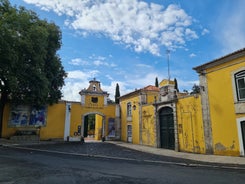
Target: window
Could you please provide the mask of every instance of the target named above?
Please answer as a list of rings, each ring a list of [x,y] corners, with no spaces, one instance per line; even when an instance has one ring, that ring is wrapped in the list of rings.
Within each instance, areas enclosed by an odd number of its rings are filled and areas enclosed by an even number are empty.
[[[239,101],[245,101],[245,70],[242,71],[235,74],[235,81],[236,85],[237,99]]]
[[[98,103],[98,98],[96,97],[92,97],[91,99],[92,103]]]
[[[132,116],[132,109],[131,102],[127,103],[127,116]]]
[[[96,85],[93,85],[93,91],[96,91]]]
[[[141,96],[141,102],[142,104],[146,104],[147,103],[147,99],[146,94],[141,94],[140,98]]]

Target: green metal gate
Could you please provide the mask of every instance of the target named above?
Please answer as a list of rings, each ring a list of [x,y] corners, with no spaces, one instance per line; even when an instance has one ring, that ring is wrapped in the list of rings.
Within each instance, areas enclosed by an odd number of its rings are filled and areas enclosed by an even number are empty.
[[[161,148],[169,149],[173,149],[174,151],[175,145],[174,126],[174,120],[173,113],[173,109],[169,107],[163,107],[159,112],[160,131],[160,142]]]

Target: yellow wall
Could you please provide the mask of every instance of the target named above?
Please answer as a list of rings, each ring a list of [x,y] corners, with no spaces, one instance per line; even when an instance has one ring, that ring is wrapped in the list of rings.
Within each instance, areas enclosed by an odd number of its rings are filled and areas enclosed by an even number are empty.
[[[147,104],[141,106],[139,102],[140,98],[140,93],[141,92],[126,96],[120,99],[121,117],[121,140],[127,142],[127,125],[132,125],[132,143],[135,144],[141,144],[153,146],[155,145],[156,137],[155,133],[154,116],[154,109],[153,105],[149,105],[152,104],[155,100],[155,96],[157,97],[156,99],[158,99],[158,92],[154,91],[144,91],[145,94],[146,92],[147,101],[146,99]],[[132,108],[132,117],[131,119],[127,117],[127,103],[128,103],[131,102]],[[134,105],[136,105],[136,109],[134,111],[133,108]],[[142,131],[141,133],[141,128],[139,127],[142,127]]]
[[[15,133],[17,129],[16,128],[8,127],[8,123],[10,114],[10,104],[6,104],[4,110],[3,118],[2,133],[2,137],[7,138],[8,138],[13,135],[15,134],[13,133]]]
[[[165,79],[163,80],[159,83],[159,87],[161,87],[171,84],[169,85],[174,85],[175,83],[176,82],[169,80]]]
[[[74,137],[75,136],[74,133],[77,132],[78,132],[78,126],[81,126],[82,124],[82,108],[81,103],[72,103],[71,105],[71,109],[70,124],[70,137]]]
[[[78,103],[73,102],[71,105],[71,110],[70,129],[70,136],[73,137],[74,137],[74,133],[78,131],[78,126],[83,126],[83,117],[84,115],[93,114],[97,114],[102,115],[101,117],[102,119],[102,116],[105,116],[105,136],[107,136],[108,132],[108,119],[111,118],[115,118],[115,111],[116,105],[114,104],[110,104],[106,106],[102,107],[97,107],[93,105],[91,106],[82,106],[81,103],[76,102]],[[100,139],[99,137],[96,138]],[[99,118],[98,121],[100,121]],[[98,117],[97,115],[96,118]],[[97,123],[97,118],[96,121]]]
[[[40,135],[40,139],[43,140],[58,138],[62,138],[64,137],[64,133],[65,113],[65,104],[64,102],[60,102],[57,104],[55,104],[51,106],[48,106],[46,121],[46,125],[42,127],[41,126]],[[34,129],[36,128],[26,127],[8,127],[8,123],[10,114],[10,106],[8,103],[5,107],[4,111],[3,126],[3,131],[2,137],[7,138],[13,136],[18,129],[27,129],[32,128],[30,129]]]
[[[48,111],[47,115],[46,126],[42,127],[41,126],[40,135],[40,139],[43,140],[58,138],[62,139],[64,137],[64,133],[65,115],[65,102],[60,102],[60,103],[52,105],[53,106],[48,106]]]
[[[105,136],[109,135],[108,134],[108,118],[115,118],[115,112],[116,104],[111,104],[103,107],[87,106],[83,106],[78,102],[71,102],[70,131],[70,137],[79,137],[73,134],[78,132],[78,126],[82,127],[83,125],[82,119],[84,115],[91,114],[99,114],[105,116]],[[55,139],[63,139],[64,135],[64,131],[66,115],[66,102],[61,102],[48,107],[47,111],[46,124],[45,126],[41,127],[40,134],[40,140]],[[16,130],[21,129],[16,127],[14,128],[8,126],[10,107],[8,103],[5,108],[3,122],[3,132],[2,137],[9,138],[15,134]],[[96,116],[96,128],[101,130],[102,126],[102,116]],[[101,139],[101,135],[97,132],[96,138],[97,140]],[[22,129],[35,129],[30,127],[22,127]]]
[[[104,96],[95,95],[91,95],[87,94],[85,97],[85,104],[87,107],[102,108],[104,107]],[[93,103],[91,100],[92,97],[98,98],[98,102],[97,103]]]
[[[158,92],[154,92],[148,91],[147,94],[147,103],[150,104],[155,102],[155,96],[157,101],[158,99],[159,92],[158,94]]]
[[[146,105],[142,107],[142,144],[145,145],[152,146],[154,147],[156,143],[156,133],[155,122],[154,117],[155,119],[154,113],[155,115],[155,109],[153,105]]]
[[[208,69],[206,73],[208,89],[208,95],[210,107],[210,113],[212,129],[214,154],[224,155],[228,155],[239,156],[239,144],[236,121],[236,117],[244,117],[245,115],[238,114],[236,115],[235,111],[234,102],[232,82],[232,77],[231,73],[236,70],[240,68],[245,66],[244,64],[245,57],[241,58],[233,61]],[[235,64],[235,62],[238,62],[241,61],[241,63]]]
[[[101,140],[102,134],[102,123],[103,117],[99,115],[96,115],[95,120],[95,140]]]
[[[201,153],[205,153],[205,144],[203,126],[202,114],[201,99],[199,95],[194,95],[196,96],[190,96],[183,98],[178,99],[177,106],[177,118],[178,130],[179,150],[181,151],[188,152]]]
[[[130,97],[123,99],[120,100],[121,114],[121,139],[126,142],[127,142],[127,125],[132,125],[132,143],[135,144],[139,144],[139,97],[137,96],[130,96]],[[132,108],[132,118],[129,120],[127,116],[127,103],[128,103],[131,102]],[[136,110],[133,110],[133,105],[136,105]]]
[[[135,101],[136,108],[135,111],[133,108],[132,111],[132,143],[134,144],[138,144],[140,143],[139,136],[140,131],[139,130],[139,104],[138,106],[139,102],[139,97],[135,97],[131,99],[133,103],[132,104],[133,107]]]

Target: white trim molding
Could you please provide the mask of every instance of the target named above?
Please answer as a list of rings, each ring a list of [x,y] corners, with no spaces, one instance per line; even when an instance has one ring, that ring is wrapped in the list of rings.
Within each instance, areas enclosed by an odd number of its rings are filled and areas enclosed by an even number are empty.
[[[245,67],[242,67],[236,70],[231,72],[231,74],[232,87],[234,102],[235,110],[236,114],[241,114],[245,113],[245,102],[243,101],[239,101],[237,97],[237,91],[235,78],[235,74],[239,72],[244,70],[245,72]]]

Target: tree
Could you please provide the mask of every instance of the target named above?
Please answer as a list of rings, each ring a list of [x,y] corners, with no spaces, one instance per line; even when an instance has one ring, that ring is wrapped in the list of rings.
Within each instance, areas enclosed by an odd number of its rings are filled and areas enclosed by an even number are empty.
[[[158,78],[156,76],[155,81],[155,87],[159,87]]]
[[[118,104],[119,104],[119,102],[120,92],[118,83],[116,84],[115,97],[115,103]]]
[[[177,91],[175,92],[179,92],[177,80],[178,79],[174,78],[174,89]]]
[[[189,94],[196,94],[200,93],[200,86],[199,86],[195,84],[194,84],[192,88],[192,92]]]
[[[60,59],[56,52],[61,48],[61,30],[53,23],[49,23],[45,20],[40,20],[34,12],[27,10],[23,7],[18,8],[11,6],[8,0],[0,0],[0,82],[0,138],[2,131],[2,120],[4,107],[8,100],[11,100],[11,103],[20,104],[28,104],[37,108],[43,105],[56,103],[62,96],[61,89],[64,84],[64,80],[66,75]]]

